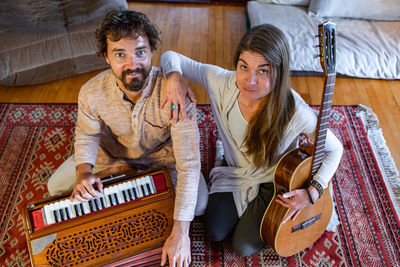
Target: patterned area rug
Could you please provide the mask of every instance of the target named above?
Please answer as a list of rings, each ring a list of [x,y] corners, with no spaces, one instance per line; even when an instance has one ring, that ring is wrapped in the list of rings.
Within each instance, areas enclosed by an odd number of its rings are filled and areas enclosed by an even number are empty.
[[[350,106],[333,106],[331,113],[331,124],[333,132],[342,142],[345,148],[341,164],[333,179],[333,194],[336,201],[336,212],[341,223],[334,232],[325,232],[314,245],[295,255],[287,258],[281,257],[268,248],[250,257],[238,257],[231,249],[229,239],[222,242],[210,242],[205,238],[202,218],[196,218],[192,224],[191,231],[193,266],[400,266],[400,223],[393,199],[393,190],[384,182],[398,179],[398,173],[379,158],[391,156],[380,149],[385,144],[370,144],[367,133],[369,120],[364,107]],[[46,181],[56,169],[73,151],[73,136],[77,110],[77,106],[73,104],[51,104],[35,105],[13,104],[0,104],[0,266],[30,266],[30,261],[23,226],[21,212],[28,202],[48,197]],[[208,105],[200,105],[198,109],[201,138],[202,170],[206,176],[214,165],[215,155],[215,142],[218,134]]]

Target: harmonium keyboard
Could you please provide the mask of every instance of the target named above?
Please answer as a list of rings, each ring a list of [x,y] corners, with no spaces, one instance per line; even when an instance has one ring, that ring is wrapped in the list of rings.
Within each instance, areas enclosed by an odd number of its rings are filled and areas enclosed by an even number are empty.
[[[130,262],[147,262],[142,258],[149,254],[153,261],[158,256],[158,266],[160,257],[161,248],[171,232],[173,221],[174,197],[174,191],[167,168],[132,174],[129,173],[103,178],[103,193],[99,197],[83,203],[77,201],[71,202],[69,193],[30,203],[24,211],[23,218],[32,266],[102,266],[106,265],[117,266],[125,265]]]

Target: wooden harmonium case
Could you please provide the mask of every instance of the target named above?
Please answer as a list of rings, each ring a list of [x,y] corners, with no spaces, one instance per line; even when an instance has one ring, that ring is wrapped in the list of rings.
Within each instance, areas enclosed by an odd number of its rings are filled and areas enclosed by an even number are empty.
[[[128,173],[103,179],[103,195],[86,203],[74,202],[69,201],[70,193],[57,196],[40,201],[29,203],[23,216],[30,256],[32,265],[37,266],[99,266],[121,262],[136,255],[144,255],[150,251],[160,251],[160,249],[171,232],[173,221],[174,191],[167,168],[145,172],[132,174]]]

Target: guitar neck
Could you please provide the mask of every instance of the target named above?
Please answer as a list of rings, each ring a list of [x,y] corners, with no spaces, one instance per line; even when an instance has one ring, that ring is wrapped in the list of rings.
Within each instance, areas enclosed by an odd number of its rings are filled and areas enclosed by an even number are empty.
[[[321,165],[324,158],[325,150],[325,146],[326,136],[329,125],[330,112],[332,101],[335,81],[336,79],[336,72],[331,74],[327,74],[325,78],[325,85],[320,107],[316,132],[316,135],[314,149],[314,154],[312,166],[311,177],[316,173]]]

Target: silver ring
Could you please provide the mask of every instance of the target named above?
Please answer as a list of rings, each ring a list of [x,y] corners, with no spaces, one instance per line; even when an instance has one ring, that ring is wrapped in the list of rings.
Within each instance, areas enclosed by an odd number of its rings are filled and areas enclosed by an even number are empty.
[[[171,110],[177,109],[176,108],[176,107],[173,103],[171,106]]]

